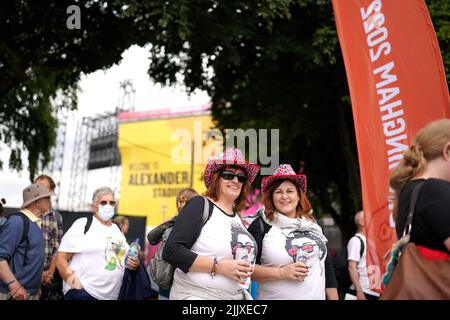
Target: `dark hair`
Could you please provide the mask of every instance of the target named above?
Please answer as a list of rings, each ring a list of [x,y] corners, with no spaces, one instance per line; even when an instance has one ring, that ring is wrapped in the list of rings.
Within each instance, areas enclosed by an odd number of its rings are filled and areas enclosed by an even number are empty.
[[[205,191],[204,195],[211,198],[216,201],[218,200],[219,192],[220,176],[221,172],[226,169],[231,168],[240,169],[246,172],[245,169],[238,166],[227,166],[215,172],[211,177],[210,184],[209,188]],[[246,209],[247,200],[247,196],[249,192],[250,188],[250,184],[247,180],[242,186],[241,193],[235,201],[234,206],[235,204],[235,210],[239,212],[240,211]]]
[[[129,219],[127,217],[118,215],[113,218],[112,222],[116,224],[120,227],[124,224],[127,223],[129,223]]]
[[[4,198],[0,198],[0,216],[3,214],[4,210],[3,205],[6,204],[6,200]]]
[[[311,220],[315,220],[311,212],[311,205],[305,194],[300,189],[297,183],[293,182],[288,179],[281,179],[273,182],[263,193],[262,202],[265,208],[265,214],[268,220],[273,221],[275,217],[275,213],[277,212],[276,208],[273,202],[273,194],[276,189],[286,180],[290,181],[294,184],[299,195],[300,200],[299,201],[296,208],[296,217],[305,217]]]
[[[35,183],[39,180],[42,180],[46,179],[49,183],[50,187],[50,191],[54,191],[56,187],[56,185],[54,181],[50,176],[43,174],[41,174],[34,179],[34,183]]]

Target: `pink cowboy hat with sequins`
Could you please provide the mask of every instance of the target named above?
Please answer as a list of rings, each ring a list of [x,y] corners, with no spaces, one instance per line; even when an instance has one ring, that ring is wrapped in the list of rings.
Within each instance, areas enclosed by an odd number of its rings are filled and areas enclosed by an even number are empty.
[[[209,160],[205,170],[204,179],[205,184],[207,188],[209,188],[212,175],[216,172],[222,168],[229,166],[236,166],[244,169],[248,177],[248,182],[251,184],[254,180],[260,168],[259,165],[248,162],[246,162],[240,150],[236,148],[227,148],[224,153],[219,155],[217,158]]]
[[[307,181],[306,176],[302,174],[296,174],[295,172],[289,164],[281,164],[274,174],[270,176],[262,178],[261,188],[263,192],[267,190],[272,183],[279,180],[289,180],[297,184],[304,193],[306,193],[307,187],[306,189]]]

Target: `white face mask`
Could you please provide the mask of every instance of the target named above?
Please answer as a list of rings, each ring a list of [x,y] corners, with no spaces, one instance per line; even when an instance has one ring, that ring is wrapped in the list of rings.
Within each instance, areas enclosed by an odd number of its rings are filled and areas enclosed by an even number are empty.
[[[103,206],[99,206],[98,214],[102,220],[106,222],[110,220],[114,215],[114,207],[108,204],[107,204]]]

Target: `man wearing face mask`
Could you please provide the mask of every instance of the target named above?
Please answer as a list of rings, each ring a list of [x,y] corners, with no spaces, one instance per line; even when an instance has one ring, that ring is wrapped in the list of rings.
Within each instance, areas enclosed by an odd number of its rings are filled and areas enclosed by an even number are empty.
[[[23,190],[23,203],[19,212],[12,214],[7,220],[0,234],[0,300],[14,299],[15,300],[37,300],[39,297],[39,293],[45,258],[43,233],[41,227],[42,223],[41,216],[48,212],[51,204],[51,196],[55,194],[42,185],[32,184]]]
[[[93,219],[89,230],[85,233],[87,218],[81,218],[75,221],[63,237],[56,258],[56,266],[63,279],[64,300],[116,300],[119,294],[124,273],[126,267],[133,270],[137,269],[139,262],[138,258],[126,257],[129,247],[124,236],[118,227],[111,220],[114,215],[114,209],[116,204],[113,191],[107,187],[101,187],[94,192],[92,205]]]

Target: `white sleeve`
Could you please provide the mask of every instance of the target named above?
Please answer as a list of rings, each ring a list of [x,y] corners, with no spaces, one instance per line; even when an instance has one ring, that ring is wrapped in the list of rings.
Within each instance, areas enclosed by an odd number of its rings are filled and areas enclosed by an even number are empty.
[[[356,236],[352,237],[348,243],[347,248],[348,256],[347,260],[350,260],[359,262],[361,258],[360,254],[361,246],[361,242]]]
[[[82,251],[84,240],[84,229],[87,222],[87,218],[80,218],[75,221],[67,232],[63,235],[58,251],[72,253],[77,253]]]

